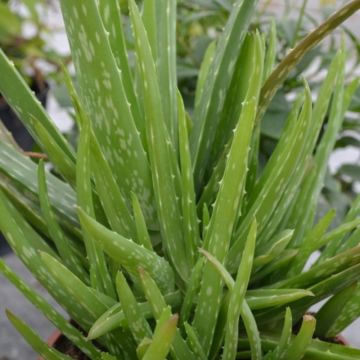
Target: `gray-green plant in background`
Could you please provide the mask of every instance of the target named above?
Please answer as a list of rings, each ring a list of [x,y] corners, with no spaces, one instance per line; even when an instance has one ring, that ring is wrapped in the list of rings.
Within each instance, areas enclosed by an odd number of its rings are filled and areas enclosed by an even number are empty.
[[[0,52],[0,90],[17,113],[54,166],[53,173],[46,172],[43,162],[37,164],[18,151],[5,131],[1,131],[0,156],[0,226],[13,250],[80,328],[74,327],[18,277],[4,262],[0,262],[0,271],[67,337],[90,359],[286,359],[359,359],[360,351],[328,342],[360,315],[360,229],[360,198],[356,199],[340,226],[328,230],[336,214],[332,210],[315,222],[316,207],[325,179],[327,162],[360,79],[345,82],[346,51],[343,45],[334,58],[314,104],[306,81],[293,107],[274,151],[264,169],[259,171],[259,130],[262,119],[274,94],[303,56],[337,26],[360,8],[360,0],[351,1],[305,38],[274,68],[275,43],[249,27],[256,8],[256,1],[235,1],[226,26],[218,41],[209,46],[200,72],[193,114],[189,116],[177,87],[176,64],[176,0],[145,0],[141,11],[133,0],[128,3],[135,49],[127,50],[119,2],[106,0],[62,1],[61,6],[75,65],[79,92],[67,75],[67,87],[72,100],[80,133],[77,149],[73,149],[61,135],[4,53]],[[70,359],[67,355],[50,348],[20,319],[8,311],[9,319],[34,349],[46,359]],[[331,296],[330,300],[314,315],[306,314],[311,305]],[[303,269],[309,255],[318,250],[322,251],[320,257],[308,270]],[[129,63],[129,54],[136,59],[134,68]],[[327,113],[329,117],[325,131],[321,132]]]
[[[61,55],[46,45],[45,37],[50,34],[50,30],[43,13],[49,12],[52,5],[48,0],[0,0],[0,46],[9,59],[13,61],[16,67],[30,86],[37,91],[43,91],[47,86],[44,72],[39,64],[39,60],[46,63],[47,67],[46,76],[55,76],[60,67],[61,60],[67,62],[69,59]],[[24,33],[25,26],[31,26],[33,30],[29,33]]]

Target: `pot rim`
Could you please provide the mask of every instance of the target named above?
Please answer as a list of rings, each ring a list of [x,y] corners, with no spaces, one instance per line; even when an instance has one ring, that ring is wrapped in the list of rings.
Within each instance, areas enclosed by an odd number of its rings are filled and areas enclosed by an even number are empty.
[[[60,331],[56,329],[50,336],[47,341],[47,345],[51,347],[55,347],[54,346],[59,340],[62,336],[64,336]],[[38,360],[44,360],[41,356],[36,359]]]

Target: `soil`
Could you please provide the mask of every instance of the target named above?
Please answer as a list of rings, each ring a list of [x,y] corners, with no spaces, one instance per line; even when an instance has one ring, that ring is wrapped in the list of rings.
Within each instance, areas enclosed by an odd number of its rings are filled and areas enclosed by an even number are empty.
[[[55,342],[54,347],[57,350],[67,355],[76,360],[89,360],[89,358],[85,355],[64,336],[60,336],[58,340]]]

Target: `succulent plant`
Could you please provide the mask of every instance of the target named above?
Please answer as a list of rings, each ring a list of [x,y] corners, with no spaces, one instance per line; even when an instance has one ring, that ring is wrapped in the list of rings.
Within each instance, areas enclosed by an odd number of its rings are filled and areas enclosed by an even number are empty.
[[[80,135],[76,151],[67,143],[4,54],[0,51],[0,90],[25,124],[54,167],[53,172],[47,172],[43,160],[37,163],[17,150],[8,134],[1,130],[0,157],[0,228],[17,255],[78,326],[73,326],[0,260],[0,270],[46,317],[90,359],[274,359],[359,359],[360,351],[329,341],[360,315],[360,264],[359,229],[360,197],[356,199],[340,226],[328,231],[336,214],[331,210],[317,222],[315,217],[319,196],[325,180],[327,162],[359,79],[346,84],[344,73],[346,53],[344,44],[334,58],[314,105],[307,82],[295,103],[274,151],[262,172],[258,171],[259,127],[270,101],[289,73],[304,55],[344,20],[360,8],[360,0],[351,1],[305,38],[274,68],[275,44],[249,27],[257,1],[235,1],[229,20],[219,40],[209,46],[199,76],[194,114],[189,116],[177,87],[176,66],[176,0],[145,0],[141,12],[134,0],[128,0],[135,48],[126,49],[119,2],[106,0],[60,1],[72,51],[78,84],[78,93],[68,75],[66,84],[73,103]],[[34,349],[46,359],[70,359],[67,355],[49,347],[20,319],[8,311],[9,319]],[[307,312],[311,306],[332,296],[314,316]],[[322,252],[313,265],[306,266],[309,256],[318,250]],[[136,56],[135,67],[129,66],[129,56]]]

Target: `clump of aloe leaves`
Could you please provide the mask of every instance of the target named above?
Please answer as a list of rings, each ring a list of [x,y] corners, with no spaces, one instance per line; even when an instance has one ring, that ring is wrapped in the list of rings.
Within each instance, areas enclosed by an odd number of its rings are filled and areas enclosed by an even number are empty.
[[[78,88],[67,75],[66,84],[73,103],[80,134],[76,151],[69,145],[4,54],[0,52],[0,91],[20,117],[54,167],[52,172],[46,171],[44,161],[37,163],[18,150],[9,135],[1,128],[0,159],[0,228],[17,255],[79,327],[74,327],[1,260],[0,270],[47,318],[91,360],[100,359],[360,359],[360,351],[328,342],[360,315],[360,228],[360,196],[356,199],[340,226],[331,229],[334,210],[315,222],[317,203],[324,182],[327,162],[351,99],[360,81],[345,82],[344,69],[347,56],[344,44],[334,58],[315,102],[305,79],[303,92],[295,102],[276,148],[263,171],[258,171],[259,125],[270,101],[288,74],[304,55],[338,25],[360,8],[360,0],[351,1],[305,38],[279,64],[275,64],[276,43],[249,27],[257,2],[251,0],[235,1],[229,20],[220,39],[208,48],[200,73],[193,113],[188,115],[177,87],[176,64],[176,0],[145,0],[140,9],[134,0],[128,0],[134,45],[125,43],[119,2],[108,0],[60,0],[75,65]],[[70,359],[49,347],[20,319],[8,311],[9,319],[32,347],[46,359]],[[306,313],[311,306],[332,296],[314,315]],[[310,255],[317,251],[322,252],[310,268],[303,269]]]

